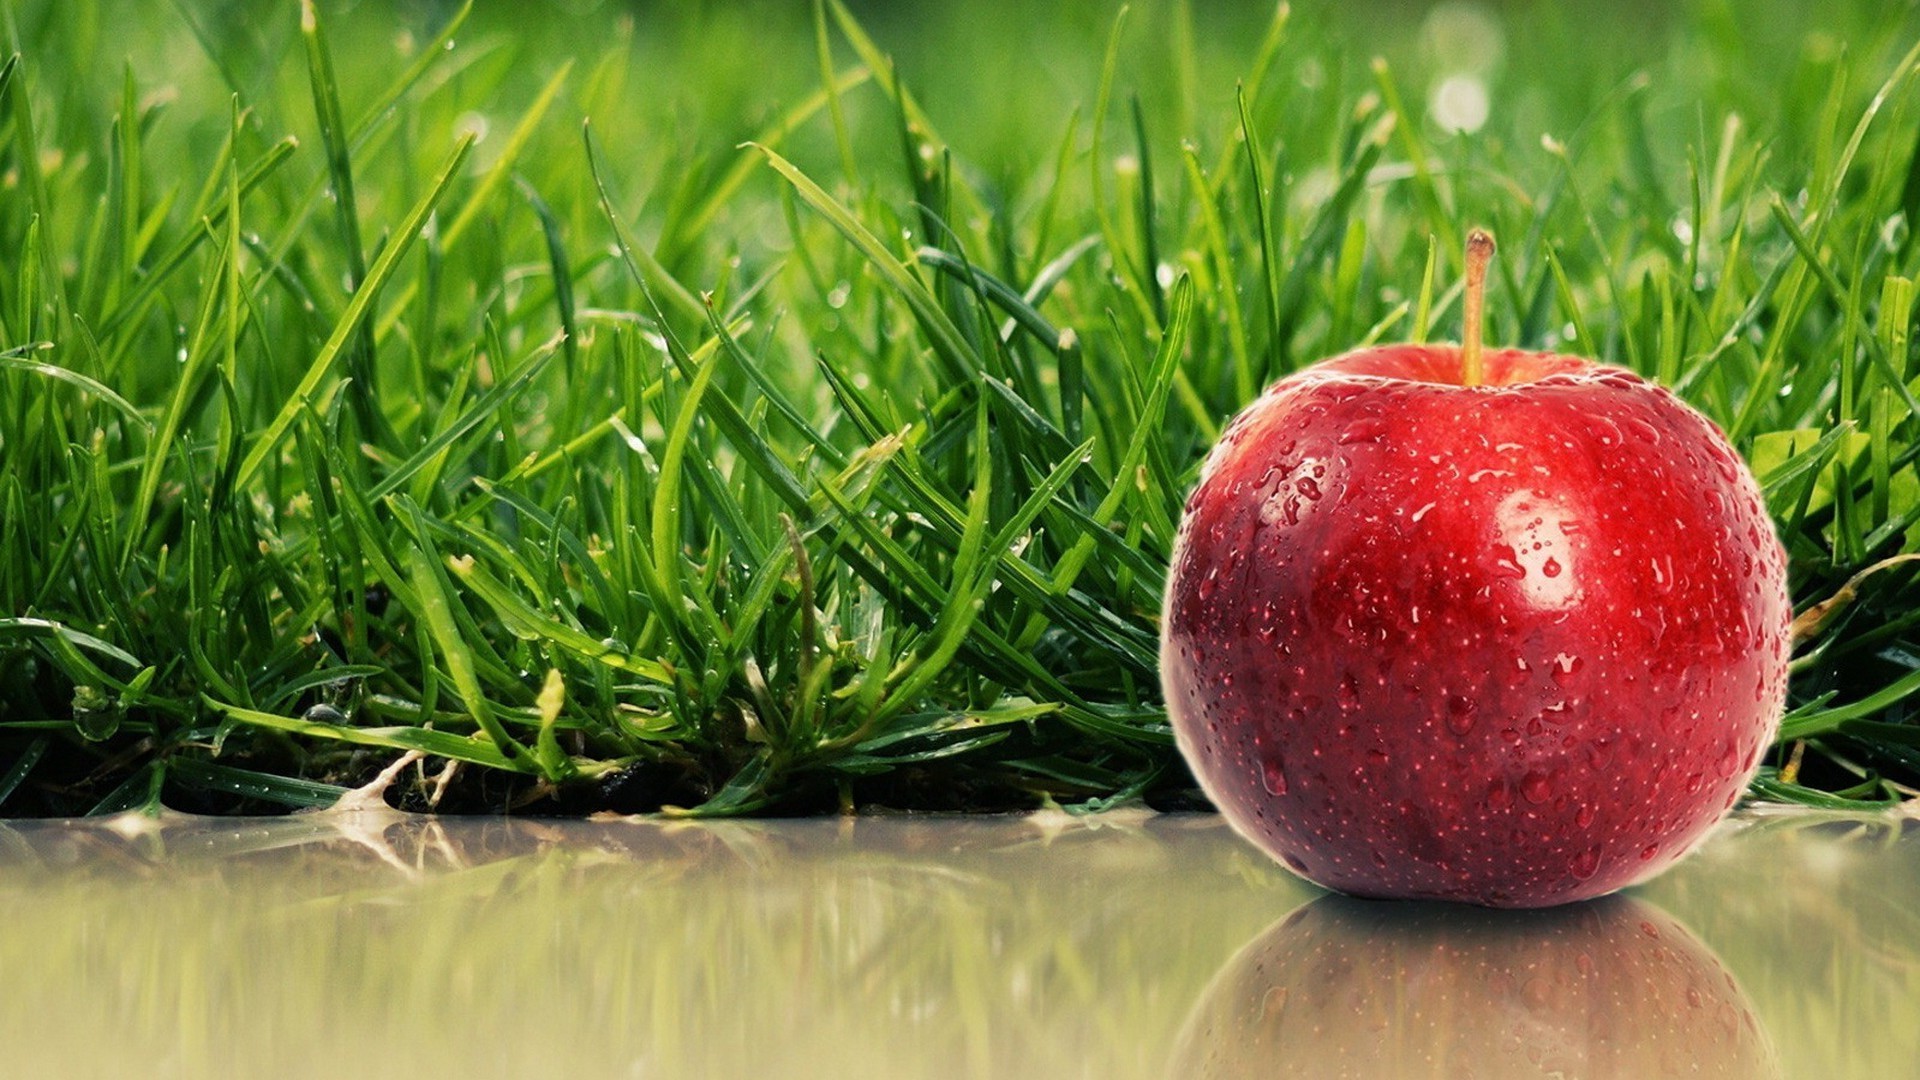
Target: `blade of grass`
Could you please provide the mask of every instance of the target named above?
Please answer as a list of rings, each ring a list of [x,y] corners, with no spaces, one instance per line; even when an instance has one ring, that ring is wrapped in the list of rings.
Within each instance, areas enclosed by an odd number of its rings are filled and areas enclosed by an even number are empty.
[[[471,135],[459,140],[430,188],[404,220],[363,281],[286,404],[253,443],[237,474],[236,483],[245,487],[275,450],[288,430],[314,398],[314,394],[368,310],[378,289],[389,279],[464,162],[473,144]]]

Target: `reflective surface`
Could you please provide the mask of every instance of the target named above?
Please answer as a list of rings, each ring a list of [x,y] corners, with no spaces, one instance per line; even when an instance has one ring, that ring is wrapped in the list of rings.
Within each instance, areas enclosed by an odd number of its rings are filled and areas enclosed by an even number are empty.
[[[1418,903],[1388,905],[1328,895],[1302,907],[1241,951],[1221,972],[1188,1023],[1172,1072],[1191,1077],[1285,1076],[1306,1078],[1579,1076],[1767,1078],[1779,1076],[1776,1055],[1738,982],[1700,941],[1656,906],[1623,896],[1551,909],[1507,912]]]
[[[885,818],[732,823],[437,821],[388,815],[324,815],[242,822],[197,819],[0,825],[0,966],[9,973],[0,1037],[13,1075],[535,1076],[748,1077],[1128,1077],[1393,1075],[1418,1076],[1901,1076],[1920,1058],[1920,820],[1751,812],[1730,821],[1702,852],[1628,898],[1543,914],[1324,899],[1204,816]]]

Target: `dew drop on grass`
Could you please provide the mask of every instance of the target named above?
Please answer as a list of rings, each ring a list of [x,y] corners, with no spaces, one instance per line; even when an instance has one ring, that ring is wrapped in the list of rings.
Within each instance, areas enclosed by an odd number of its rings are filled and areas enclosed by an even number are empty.
[[[346,725],[347,717],[334,707],[326,704],[316,704],[306,709],[301,718],[310,722],[334,725]]]

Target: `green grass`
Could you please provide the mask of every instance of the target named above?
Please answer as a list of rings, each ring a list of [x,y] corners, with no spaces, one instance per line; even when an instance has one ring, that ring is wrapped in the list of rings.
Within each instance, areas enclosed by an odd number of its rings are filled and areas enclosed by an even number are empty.
[[[1185,0],[1059,6],[1042,17],[995,5],[671,4],[622,13],[318,6],[19,2],[0,6],[0,422],[0,812],[20,814],[315,806],[417,750],[397,790],[407,806],[659,809],[718,814],[878,805],[967,808],[1180,799],[1188,782],[1158,703],[1155,620],[1180,501],[1220,424],[1278,374],[1368,341],[1455,336],[1461,234],[1483,222],[1504,240],[1489,302],[1492,340],[1582,352],[1647,372],[1722,423],[1756,468],[1790,551],[1797,605],[1825,600],[1861,568],[1920,545],[1920,372],[1914,354],[1920,17],[1907,5],[1696,2],[1624,16],[1646,32],[1595,35],[1589,10],[1412,6],[1254,15]],[[1920,583],[1904,564],[1870,576],[1796,661],[1790,714],[1760,796],[1849,805],[1896,800],[1920,782]],[[1484,127],[1449,132],[1431,107],[1444,77],[1492,102]]]

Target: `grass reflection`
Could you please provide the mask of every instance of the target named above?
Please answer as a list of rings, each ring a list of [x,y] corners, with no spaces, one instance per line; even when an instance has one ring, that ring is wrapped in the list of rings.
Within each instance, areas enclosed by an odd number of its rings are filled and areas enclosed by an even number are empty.
[[[0,997],[0,1039],[14,1075],[329,1076],[366,1067],[408,1075],[1143,1077],[1293,1068],[1325,1076],[1342,1041],[1374,1055],[1375,1073],[1421,1075],[1420,1062],[1539,1063],[1544,1067],[1659,1070],[1684,1041],[1704,1062],[1763,1076],[1769,1041],[1784,1076],[1904,1075],[1920,1056],[1920,922],[1909,901],[1920,885],[1920,826],[1901,819],[1749,814],[1633,899],[1561,912],[1492,914],[1323,900],[1208,817],[1144,815],[822,819],[736,822],[445,820],[375,814],[0,825],[0,965],[19,974]]]
[[[380,817],[237,823],[179,819],[129,837],[103,829],[37,824],[5,833],[0,966],[49,975],[15,985],[0,1030],[16,1068],[72,1076],[76,1053],[107,1075],[334,1075],[348,1061],[426,1075],[887,1076],[1151,1075],[1211,971],[1249,934],[1311,893],[1205,817],[814,820],[723,823],[448,821]]]

